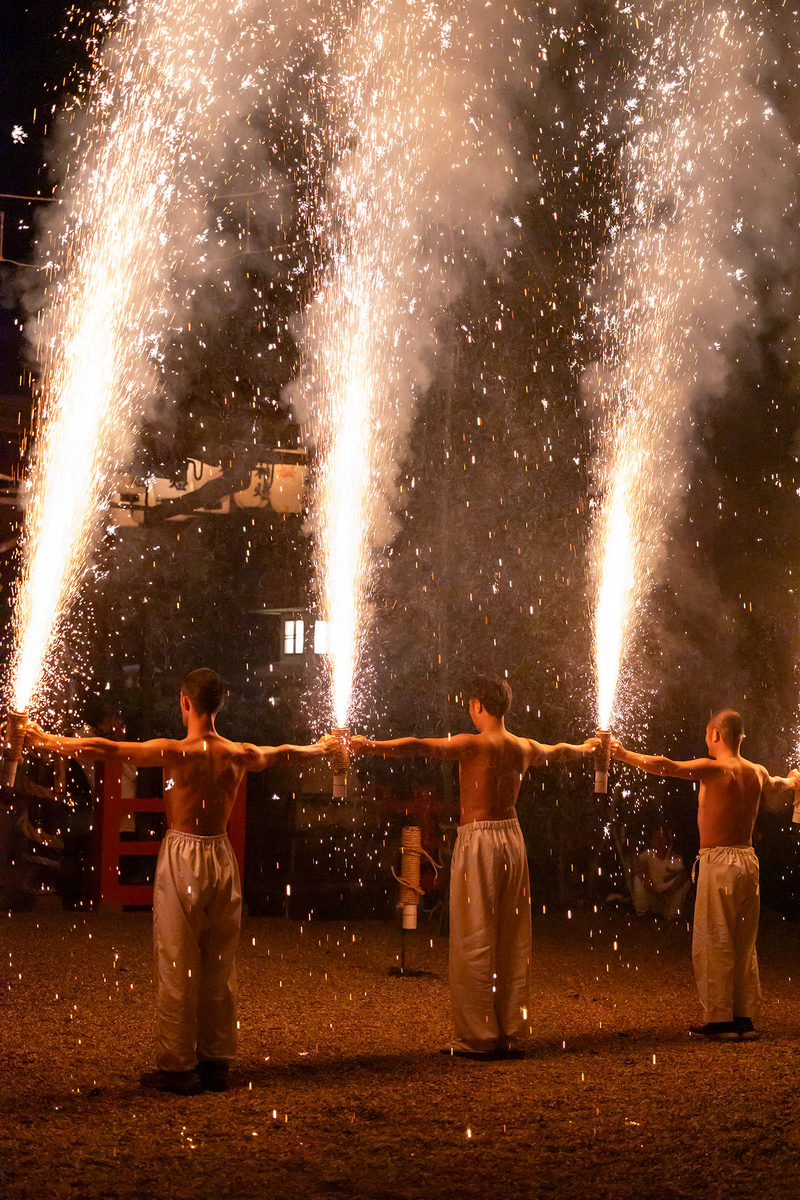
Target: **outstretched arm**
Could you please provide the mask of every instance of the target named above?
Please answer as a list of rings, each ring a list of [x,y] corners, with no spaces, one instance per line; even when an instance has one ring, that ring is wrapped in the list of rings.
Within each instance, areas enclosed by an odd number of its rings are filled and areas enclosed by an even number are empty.
[[[127,761],[138,767],[164,767],[173,765],[180,757],[179,743],[171,739],[154,739],[144,742],[121,742],[98,737],[79,738],[48,734],[34,722],[29,722],[26,732],[25,744],[49,751],[65,757],[77,758],[89,761]]]
[[[317,743],[301,746],[286,744],[276,747],[264,746],[260,747],[249,744],[242,744],[246,757],[246,772],[259,772],[271,767],[286,765],[300,765],[309,760],[326,756],[337,747],[337,739],[331,735],[323,735]]]
[[[689,780],[705,780],[720,770],[715,760],[708,758],[685,761],[674,761],[662,756],[647,755],[626,750],[617,739],[612,739],[610,750],[612,759],[652,774]]]
[[[587,757],[595,753],[601,746],[600,738],[594,737],[579,745],[561,742],[553,745],[542,744],[532,739],[526,739],[531,749],[531,765],[540,766],[550,763],[567,761]]]
[[[762,782],[761,805],[764,810],[772,812],[781,812],[793,803],[796,807],[800,800],[800,773],[795,769],[790,772],[788,777],[771,777],[764,768],[764,778]]]
[[[410,737],[381,741],[372,740],[362,736],[352,737],[349,742],[350,753],[354,756],[371,755],[385,757],[420,757],[436,759],[458,760],[470,746],[474,735],[460,734],[446,738],[418,738]]]

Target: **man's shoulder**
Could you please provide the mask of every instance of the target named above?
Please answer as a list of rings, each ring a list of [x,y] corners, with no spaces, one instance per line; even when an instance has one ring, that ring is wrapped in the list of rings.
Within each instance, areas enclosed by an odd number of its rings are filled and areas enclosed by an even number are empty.
[[[494,754],[498,745],[498,738],[496,732],[490,731],[479,731],[474,733],[468,732],[461,733],[450,739],[458,753],[459,758],[477,756],[481,759],[488,755]],[[501,746],[505,744],[506,733],[500,742]]]
[[[536,739],[523,735],[518,735],[507,729],[504,732],[506,737],[512,742],[524,750],[529,750],[532,745],[536,745]]]
[[[219,752],[222,757],[237,758],[247,754],[257,747],[248,744],[221,737],[219,744]]]
[[[762,765],[746,759],[740,755],[732,755],[732,756],[720,759],[713,760],[720,769],[729,771],[733,770],[745,775],[757,775],[762,778],[769,774]]]
[[[210,751],[213,756],[221,758],[234,758],[239,756],[247,749],[242,743],[233,741],[217,734],[213,737],[201,737],[173,742],[176,749],[184,751],[187,755],[196,756],[207,756]]]
[[[708,756],[695,760],[690,764],[694,767],[705,771],[721,773],[730,768],[730,760],[722,760]]]
[[[491,745],[491,736],[484,732],[464,732],[453,735],[447,739],[458,747],[460,751],[468,752],[471,750],[476,750],[483,746]]]
[[[147,747],[152,746],[157,747],[162,751],[168,753],[176,753],[186,748],[186,739],[164,738],[155,738],[137,744]]]
[[[762,765],[743,758],[739,759],[748,773],[756,775],[762,783],[768,778],[770,774],[766,767]]]
[[[531,754],[533,747],[532,739],[523,736],[517,735],[506,729],[503,732],[503,739],[502,743],[505,750],[509,753],[526,758]]]

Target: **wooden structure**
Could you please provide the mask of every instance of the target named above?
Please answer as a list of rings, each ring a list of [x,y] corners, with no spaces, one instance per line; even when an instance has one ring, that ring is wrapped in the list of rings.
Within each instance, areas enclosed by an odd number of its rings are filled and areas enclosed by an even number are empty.
[[[94,836],[91,896],[92,906],[123,907],[147,907],[153,904],[152,874],[149,882],[123,882],[121,860],[125,858],[153,859],[153,872],[161,840],[160,832],[154,831],[147,837],[123,836],[122,825],[126,819],[138,824],[135,819],[138,814],[165,814],[163,798],[123,798],[121,792],[121,765],[116,763],[97,763],[96,765],[93,831]],[[241,785],[229,824],[228,834],[242,874],[244,865],[246,802],[246,774]]]

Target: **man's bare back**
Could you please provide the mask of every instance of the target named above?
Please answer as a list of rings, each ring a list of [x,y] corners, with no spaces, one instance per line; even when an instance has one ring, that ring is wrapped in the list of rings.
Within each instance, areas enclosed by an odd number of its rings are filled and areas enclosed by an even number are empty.
[[[208,836],[224,834],[245,772],[253,768],[254,752],[258,754],[257,748],[230,741],[215,732],[165,743],[161,755],[164,777],[164,804],[169,828],[182,832]]]
[[[701,849],[722,846],[750,846],[764,788],[769,778],[766,768],[743,759],[739,754],[712,760],[699,783],[698,822]]]
[[[544,745],[531,739],[518,737],[506,730],[503,717],[494,717],[476,700],[470,700],[469,711],[478,732],[445,738],[404,738],[387,741],[375,741],[362,737],[353,737],[350,742],[350,752],[355,755],[373,754],[389,757],[422,757],[459,761],[461,823],[512,819],[516,816],[516,804],[522,779],[529,767],[591,755],[599,745],[599,739],[593,738],[578,746],[563,743]]]
[[[614,759],[653,774],[694,781],[699,784],[698,809],[698,825],[701,849],[752,845],[752,832],[762,803],[774,795],[792,789],[797,785],[790,779],[770,776],[766,768],[745,759],[738,752],[739,737],[736,750],[728,745],[713,721],[706,728],[706,742],[710,757],[686,761],[676,761],[660,756],[640,754],[626,750],[617,739],[612,739],[611,754]]]
[[[164,798],[169,827],[180,832],[211,836],[225,833],[240,786],[246,773],[262,771],[269,766],[296,764],[306,758],[326,754],[335,743],[334,737],[326,736],[310,747],[284,746],[274,748],[230,741],[214,731],[177,741],[164,743],[161,762],[164,773]]]
[[[153,739],[142,743],[113,741],[102,738],[71,738],[48,734],[31,721],[26,736],[26,744],[77,759],[131,762],[135,767],[157,767],[163,769],[165,809],[169,828],[179,832],[204,836],[224,835],[244,774],[280,765],[296,765],[308,758],[323,756],[335,748],[336,740],[329,735],[309,746],[260,747],[231,741],[218,734],[214,727],[214,715],[197,713],[186,695],[181,693],[181,708],[188,733],[184,739]]]
[[[517,737],[503,728],[464,736],[464,744],[458,757],[461,813],[461,824],[476,821],[512,819],[516,814],[516,805],[522,778],[534,759],[529,741]]]

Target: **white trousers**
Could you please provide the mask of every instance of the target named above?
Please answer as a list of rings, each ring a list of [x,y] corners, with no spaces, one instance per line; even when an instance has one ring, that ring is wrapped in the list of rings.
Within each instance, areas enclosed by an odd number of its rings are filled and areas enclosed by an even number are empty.
[[[756,949],[760,907],[758,859],[752,846],[735,846],[700,849],[692,951],[692,957],[699,996],[706,1022],[729,1022],[735,1017],[757,1017],[760,1008],[761,996]]]
[[[160,847],[154,885],[154,946],[158,984],[156,1064],[159,1069],[177,1071],[194,1069],[199,1059],[229,1062],[235,1054],[237,1039],[237,997],[235,955],[240,933],[242,898],[238,867],[228,837],[191,835],[169,829]]]
[[[490,1053],[498,1046],[512,1047],[523,1031],[524,1011],[528,1004],[531,949],[531,917],[529,876],[525,844],[517,819],[477,822],[459,827],[451,866],[449,976],[457,1049]]]

